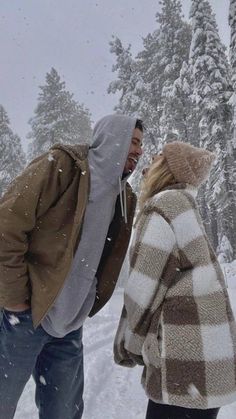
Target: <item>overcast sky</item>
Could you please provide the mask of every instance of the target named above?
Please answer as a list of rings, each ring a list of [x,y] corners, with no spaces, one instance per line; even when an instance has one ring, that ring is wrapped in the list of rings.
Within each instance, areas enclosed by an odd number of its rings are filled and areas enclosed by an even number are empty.
[[[5,108],[10,118],[13,131],[19,134],[25,147],[27,143],[26,135],[29,130],[28,120],[32,116],[37,103],[37,98],[39,91],[38,86],[44,84],[46,72],[50,71],[51,67],[55,67],[78,102],[82,102],[91,110],[93,122],[112,111],[118,99],[113,95],[107,95],[106,90],[110,82],[116,76],[110,71],[114,60],[113,56],[109,51],[109,42],[113,35],[118,36],[126,46],[130,43],[135,54],[142,49],[142,38],[157,27],[155,20],[155,15],[159,7],[159,2],[155,0],[27,0],[0,0],[0,102]],[[229,0],[211,0],[223,42],[228,46],[229,42],[228,12]],[[187,18],[189,12],[190,0],[183,0],[183,10]]]

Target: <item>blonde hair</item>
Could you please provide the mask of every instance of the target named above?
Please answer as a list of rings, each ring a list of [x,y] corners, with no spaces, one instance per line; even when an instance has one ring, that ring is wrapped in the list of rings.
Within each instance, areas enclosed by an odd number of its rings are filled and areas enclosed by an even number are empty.
[[[147,199],[159,192],[166,187],[176,183],[176,181],[172,173],[171,173],[164,155],[160,155],[157,161],[152,164],[143,182],[142,181],[141,193],[139,202],[140,206],[140,209],[142,209]]]

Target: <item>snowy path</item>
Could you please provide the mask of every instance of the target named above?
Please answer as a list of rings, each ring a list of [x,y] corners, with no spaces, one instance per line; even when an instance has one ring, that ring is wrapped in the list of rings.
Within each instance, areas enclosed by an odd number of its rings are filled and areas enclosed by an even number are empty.
[[[113,360],[112,349],[113,340],[117,325],[122,303],[122,291],[117,290],[110,303],[96,316],[92,320],[88,320],[84,329],[85,365],[85,409],[83,419],[144,419],[147,401],[144,393],[140,384],[141,368],[128,369],[120,367],[114,364]],[[17,412],[14,419],[38,419],[37,411],[34,405],[34,384],[31,380],[26,387],[18,406]],[[236,404],[228,406],[221,409],[218,419],[232,419],[236,417]],[[231,289],[230,294],[235,314],[236,316],[236,289]]]

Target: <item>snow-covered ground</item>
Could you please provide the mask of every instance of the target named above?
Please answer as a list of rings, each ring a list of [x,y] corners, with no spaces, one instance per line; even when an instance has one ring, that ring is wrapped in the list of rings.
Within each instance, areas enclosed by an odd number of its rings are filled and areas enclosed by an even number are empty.
[[[138,367],[131,369],[120,367],[114,364],[112,350],[113,341],[122,304],[122,298],[123,290],[118,288],[110,301],[100,313],[92,319],[88,320],[85,325],[84,330],[85,366],[85,408],[83,419],[144,419],[145,415],[147,400],[140,384],[140,379],[142,368]],[[32,379],[27,385],[19,403],[17,411],[14,419],[38,419],[37,411],[34,402],[34,384]],[[233,264],[224,266],[227,274],[228,289],[233,309],[236,317],[236,260]],[[236,415],[236,403],[229,406],[222,408],[217,419],[235,419]]]

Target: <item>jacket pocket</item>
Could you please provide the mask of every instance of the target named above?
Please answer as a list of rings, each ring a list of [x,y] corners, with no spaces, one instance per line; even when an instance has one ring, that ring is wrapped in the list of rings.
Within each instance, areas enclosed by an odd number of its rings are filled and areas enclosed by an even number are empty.
[[[144,364],[147,366],[152,366],[156,368],[159,368],[161,364],[162,339],[162,306],[159,306],[156,310],[153,315],[142,347],[142,353]]]
[[[144,363],[147,366],[152,366],[156,368],[160,368],[160,360],[161,360],[157,336],[154,334],[148,334],[146,338],[145,339],[142,349],[142,355]]]

